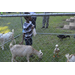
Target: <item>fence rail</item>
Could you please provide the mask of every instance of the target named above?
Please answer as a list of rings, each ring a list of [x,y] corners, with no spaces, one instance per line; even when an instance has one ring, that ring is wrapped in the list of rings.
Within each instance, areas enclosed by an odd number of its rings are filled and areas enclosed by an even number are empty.
[[[40,14],[14,14],[4,15],[0,15],[0,17],[18,17],[31,16],[75,16],[75,13],[45,13],[47,14],[43,13],[38,13]]]
[[[74,36],[75,34],[70,34],[58,33],[38,33],[36,34],[45,35],[69,35]]]

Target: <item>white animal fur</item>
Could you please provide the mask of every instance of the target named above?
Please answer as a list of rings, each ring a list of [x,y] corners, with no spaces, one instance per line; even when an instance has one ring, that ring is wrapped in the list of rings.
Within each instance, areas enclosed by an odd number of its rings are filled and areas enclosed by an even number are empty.
[[[42,50],[38,51],[36,50],[31,46],[26,45],[28,46],[25,45],[12,45],[12,44],[11,42],[9,46],[12,56],[12,60],[10,61],[14,62],[12,61],[16,61],[16,56],[23,57],[21,56],[26,56],[28,63],[29,61],[29,57],[31,54],[35,54],[36,55],[40,58],[42,58],[43,53],[40,51]]]
[[[59,51],[58,44],[56,44],[55,47],[54,52],[52,53],[57,54],[58,54],[60,50]]]
[[[36,29],[34,27],[33,31],[33,35],[36,36],[37,32],[36,34]]]
[[[14,29],[12,29],[12,32],[9,32],[5,34],[2,34],[0,37],[1,47],[3,51],[4,49],[4,45],[6,41],[11,40],[12,40],[12,44],[14,40],[15,44],[16,42],[14,39]]]
[[[0,33],[0,37],[4,34]]]
[[[67,58],[67,62],[75,62],[75,54],[70,54],[72,55],[66,54],[65,57]]]

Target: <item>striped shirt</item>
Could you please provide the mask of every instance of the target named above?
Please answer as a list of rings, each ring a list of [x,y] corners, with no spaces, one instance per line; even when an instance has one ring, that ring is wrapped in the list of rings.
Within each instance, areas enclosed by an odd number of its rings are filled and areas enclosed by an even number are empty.
[[[25,33],[25,38],[29,38],[32,37],[33,33],[32,32],[32,28],[31,28],[33,25],[31,21],[28,22],[30,23],[26,23],[26,21],[23,25],[23,31],[21,32]]]

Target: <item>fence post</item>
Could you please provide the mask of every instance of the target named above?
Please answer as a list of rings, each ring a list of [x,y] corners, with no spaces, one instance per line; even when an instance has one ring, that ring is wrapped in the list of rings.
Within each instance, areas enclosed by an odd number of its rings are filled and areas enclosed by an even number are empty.
[[[22,17],[20,17],[21,19],[21,23],[23,29],[23,24]],[[20,13],[21,15],[21,12]]]

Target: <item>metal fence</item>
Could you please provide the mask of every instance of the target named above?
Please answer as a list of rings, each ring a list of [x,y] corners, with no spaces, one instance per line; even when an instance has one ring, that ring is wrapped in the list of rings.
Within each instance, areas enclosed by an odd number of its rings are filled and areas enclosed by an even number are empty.
[[[70,54],[74,53],[75,51],[74,52],[75,45],[74,47],[75,41],[75,36],[74,38],[75,33],[74,26],[75,18],[74,20],[75,13],[50,13],[44,14],[44,13],[28,14],[15,13],[17,12],[13,13],[9,13],[11,14],[5,13],[1,15],[0,16],[0,33],[6,33],[12,30],[13,28],[15,31],[15,32],[14,36],[16,40],[16,43],[19,44],[22,40],[22,26],[25,21],[23,17],[26,16],[37,16],[36,23],[36,27],[37,35],[34,37],[33,35],[33,45],[32,45],[35,49],[39,50],[41,49],[43,53],[43,57],[42,60],[39,60],[37,56],[35,55],[32,56],[34,57],[30,57],[30,61],[35,62],[64,62],[66,61],[65,54],[69,53]],[[5,43],[5,47],[4,51],[0,49],[0,62],[10,62],[11,60],[11,56],[12,58],[9,48],[9,43],[11,42],[7,42]],[[43,16],[49,16],[49,27],[47,28],[41,28],[42,26]],[[53,51],[54,53],[55,45],[58,44],[59,46],[60,51],[58,55],[60,56],[56,57],[58,56],[54,57],[52,56],[54,56]],[[70,38],[66,38],[62,40],[61,40],[56,36],[61,34],[66,35],[70,35]],[[26,58],[24,57],[17,57],[17,59],[16,57],[17,61],[26,62]],[[66,25],[71,27],[68,28],[67,26],[67,30],[65,27]],[[69,29],[70,28],[72,29]],[[25,42],[24,43],[25,45]]]

